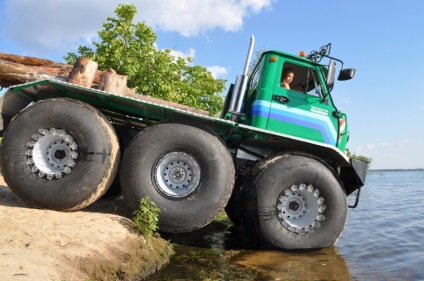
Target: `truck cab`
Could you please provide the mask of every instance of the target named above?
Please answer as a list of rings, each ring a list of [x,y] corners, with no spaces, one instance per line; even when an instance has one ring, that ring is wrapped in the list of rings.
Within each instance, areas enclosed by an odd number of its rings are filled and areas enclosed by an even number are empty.
[[[302,51],[299,56],[279,51],[266,51],[262,53],[257,63],[252,70],[246,83],[244,101],[241,109],[243,113],[238,120],[242,124],[329,145],[336,147],[342,152],[344,152],[348,138],[347,118],[345,114],[337,109],[331,97],[330,93],[334,84],[335,64],[336,59],[329,57],[330,43],[317,51],[313,51],[307,58]],[[289,89],[282,87],[283,73],[287,68],[294,72],[294,78]],[[338,80],[347,80],[352,78],[354,74],[354,69],[342,70]],[[327,66],[319,62],[325,57],[330,58]],[[238,113],[230,110],[228,117]],[[242,89],[236,85],[235,89]]]

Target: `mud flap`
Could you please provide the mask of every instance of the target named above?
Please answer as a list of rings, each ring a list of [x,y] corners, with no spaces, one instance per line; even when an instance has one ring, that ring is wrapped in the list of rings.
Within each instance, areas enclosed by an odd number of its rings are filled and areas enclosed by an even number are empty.
[[[351,165],[350,167],[342,167],[340,173],[340,177],[344,185],[347,195],[351,194],[353,192],[364,185],[368,168],[368,163],[364,161],[357,159],[350,159]]]

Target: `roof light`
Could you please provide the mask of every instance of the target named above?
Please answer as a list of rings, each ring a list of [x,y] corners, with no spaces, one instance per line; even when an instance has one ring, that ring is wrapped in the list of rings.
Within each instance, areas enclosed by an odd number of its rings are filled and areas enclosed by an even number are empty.
[[[270,59],[271,62],[274,62],[278,59],[274,56],[272,56]]]
[[[306,53],[304,51],[300,51],[299,54],[300,57],[306,57]]]

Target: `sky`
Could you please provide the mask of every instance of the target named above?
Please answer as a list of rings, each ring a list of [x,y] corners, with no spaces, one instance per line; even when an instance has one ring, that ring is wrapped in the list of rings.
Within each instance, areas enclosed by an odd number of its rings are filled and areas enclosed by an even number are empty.
[[[391,0],[361,0],[351,1],[329,0],[300,0],[294,1],[274,0],[137,0],[122,2],[114,0],[43,0],[41,5],[39,0],[0,0],[0,52],[43,58],[64,63],[63,57],[69,52],[77,52],[78,45],[91,46],[107,17],[115,17],[114,11],[119,4],[134,4],[138,11],[135,22],[143,22],[154,30],[157,36],[157,48],[162,49],[171,48],[175,54],[194,57],[194,64],[206,67],[218,78],[227,79],[227,87],[243,72],[250,36],[255,35],[255,50],[274,49],[296,54],[300,51],[310,52],[328,43],[332,43],[331,55],[342,60],[346,68],[356,68],[355,78],[348,81],[337,81],[331,94],[336,106],[348,115],[350,138],[347,146],[353,153],[373,158],[371,169],[407,169],[424,168],[424,91],[420,90],[424,75],[424,57],[419,54],[424,48],[424,1],[418,0],[395,1]]]

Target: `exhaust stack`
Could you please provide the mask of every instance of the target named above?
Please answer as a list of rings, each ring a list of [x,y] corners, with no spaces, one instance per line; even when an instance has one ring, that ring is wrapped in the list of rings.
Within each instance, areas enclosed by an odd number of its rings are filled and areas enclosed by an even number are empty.
[[[237,116],[242,114],[242,107],[245,95],[247,84],[248,79],[248,75],[249,66],[253,50],[254,44],[254,36],[252,35],[250,39],[250,43],[248,53],[245,64],[243,74],[237,76],[230,104],[229,111],[236,116],[231,119],[237,118]]]

